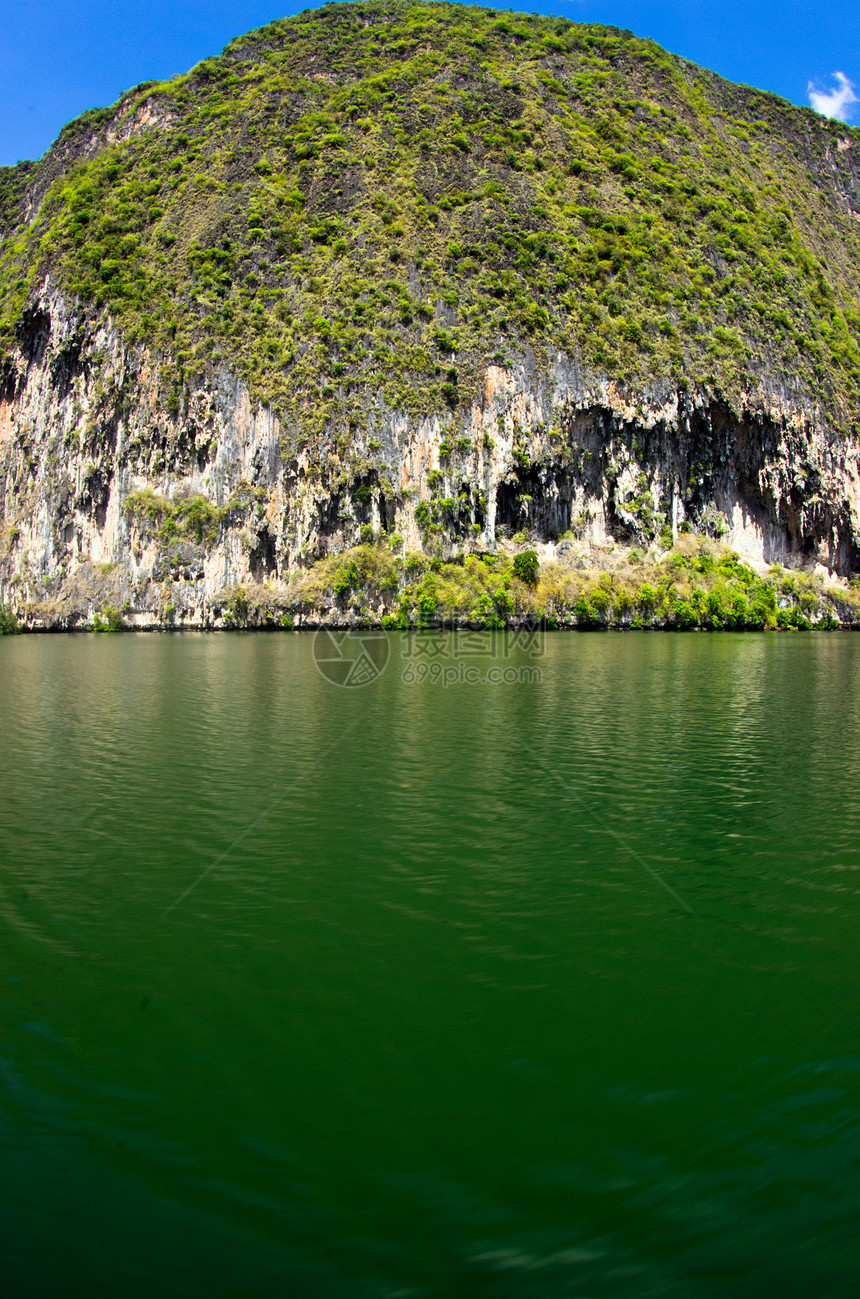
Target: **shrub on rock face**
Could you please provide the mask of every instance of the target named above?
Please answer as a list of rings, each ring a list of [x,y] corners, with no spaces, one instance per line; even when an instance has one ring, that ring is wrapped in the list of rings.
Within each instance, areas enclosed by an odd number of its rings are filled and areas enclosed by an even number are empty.
[[[94,618],[93,631],[98,632],[121,632],[128,629],[120,611],[113,606],[107,605]]]
[[[526,550],[516,555],[513,560],[512,566],[515,576],[528,585],[536,586],[538,581],[540,568],[539,558],[535,550]]]
[[[247,624],[249,612],[249,602],[243,587],[239,587],[227,594],[222,605],[224,621],[228,627],[242,627]]]
[[[20,630],[16,619],[14,613],[5,606],[0,605],[0,636],[14,634]]]
[[[696,613],[690,602],[686,600],[679,600],[675,606],[674,613],[674,622],[677,627],[682,630],[691,630],[698,626],[698,618]]]

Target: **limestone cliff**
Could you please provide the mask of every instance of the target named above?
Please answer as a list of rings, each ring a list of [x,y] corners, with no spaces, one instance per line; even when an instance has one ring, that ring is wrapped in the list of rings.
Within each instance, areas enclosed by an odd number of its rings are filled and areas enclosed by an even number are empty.
[[[5,370],[0,401],[0,482],[3,516],[0,598],[29,626],[88,626],[103,607],[123,609],[129,626],[217,626],[235,588],[264,587],[287,608],[291,574],[326,554],[357,543],[363,527],[401,536],[404,549],[421,549],[431,506],[438,553],[490,549],[513,534],[528,534],[549,557],[565,533],[600,546],[609,540],[647,548],[661,523],[722,537],[753,564],[822,565],[841,575],[856,571],[860,549],[860,470],[857,447],[775,393],[737,406],[715,394],[661,389],[631,397],[610,381],[586,381],[575,358],[557,356],[548,375],[538,373],[527,354],[515,364],[486,368],[482,398],[461,418],[416,418],[378,404],[363,442],[346,461],[332,448],[312,454],[268,409],[253,406],[243,385],[226,371],[211,388],[197,388],[179,411],[170,412],[157,357],[141,346],[128,346],[111,323],[94,321],[47,286],[23,320],[16,363]],[[158,511],[160,501],[181,507],[177,524]]]

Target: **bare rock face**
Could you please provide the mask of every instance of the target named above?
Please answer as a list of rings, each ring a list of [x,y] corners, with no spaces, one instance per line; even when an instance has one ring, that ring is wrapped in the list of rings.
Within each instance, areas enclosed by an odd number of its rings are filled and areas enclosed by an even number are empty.
[[[85,627],[104,609],[121,611],[127,624],[141,627],[221,625],[239,588],[265,589],[275,604],[288,591],[291,574],[358,541],[363,526],[401,537],[405,549],[429,549],[441,554],[496,547],[500,538],[523,532],[550,557],[571,534],[585,543],[640,546],[685,524],[722,537],[754,565],[821,566],[841,576],[856,571],[860,552],[860,470],[857,447],[829,430],[818,411],[803,408],[790,394],[764,388],[739,404],[710,391],[630,392],[583,375],[577,358],[558,355],[547,374],[525,353],[507,367],[487,367],[482,399],[463,415],[417,419],[380,405],[368,415],[367,428],[347,457],[325,443],[309,448],[265,408],[253,408],[245,388],[225,372],[214,386],[185,393],[177,406],[161,382],[160,360],[144,348],[127,346],[109,319],[88,316],[47,283],[21,323],[15,355],[0,378],[0,599],[28,627]]]

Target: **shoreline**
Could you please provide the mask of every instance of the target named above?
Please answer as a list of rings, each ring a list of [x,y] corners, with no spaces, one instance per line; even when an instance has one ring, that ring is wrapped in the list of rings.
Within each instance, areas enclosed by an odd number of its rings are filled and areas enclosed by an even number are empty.
[[[0,589],[0,632],[227,630],[299,630],[345,632],[436,630],[471,632],[691,630],[722,631],[860,629],[860,582],[773,563],[763,571],[714,538],[689,533],[677,537],[671,549],[600,547],[568,542],[552,551],[540,541],[509,543],[493,552],[461,552],[448,557],[404,550],[402,539],[377,535],[276,580],[209,587],[202,582],[141,583],[122,565],[106,565],[94,585],[83,582],[71,596],[16,588],[12,582]]]
[[[585,633],[608,634],[632,634],[641,633],[729,635],[860,632],[860,622],[823,621],[819,624],[813,623],[807,626],[701,626],[683,627],[666,621],[635,626],[623,624],[531,623],[490,626],[471,624],[452,625],[443,623],[437,625],[383,626],[380,621],[346,626],[331,622],[308,622],[290,627],[268,624],[233,626],[159,624],[142,626],[132,624],[111,628],[88,625],[68,627],[39,627],[20,625],[13,631],[0,632],[0,637],[77,635],[182,634],[258,633],[288,635],[326,631],[351,635],[422,635],[435,634],[502,635]]]

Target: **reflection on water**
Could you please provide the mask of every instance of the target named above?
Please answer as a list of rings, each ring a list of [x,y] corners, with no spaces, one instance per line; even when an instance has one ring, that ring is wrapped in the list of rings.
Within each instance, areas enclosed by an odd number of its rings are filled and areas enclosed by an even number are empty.
[[[860,640],[849,636],[555,635],[535,647],[495,641],[496,662],[541,670],[511,683],[416,678],[414,637],[394,636],[386,669],[364,688],[338,688],[318,672],[306,635],[8,637],[0,642],[0,711],[4,732],[0,786],[0,1137],[3,1153],[0,1271],[16,1293],[239,1294],[489,1296],[853,1294],[858,1263],[857,971]],[[449,662],[469,647],[448,636],[433,651]],[[638,858],[670,885],[694,917],[649,874]]]

